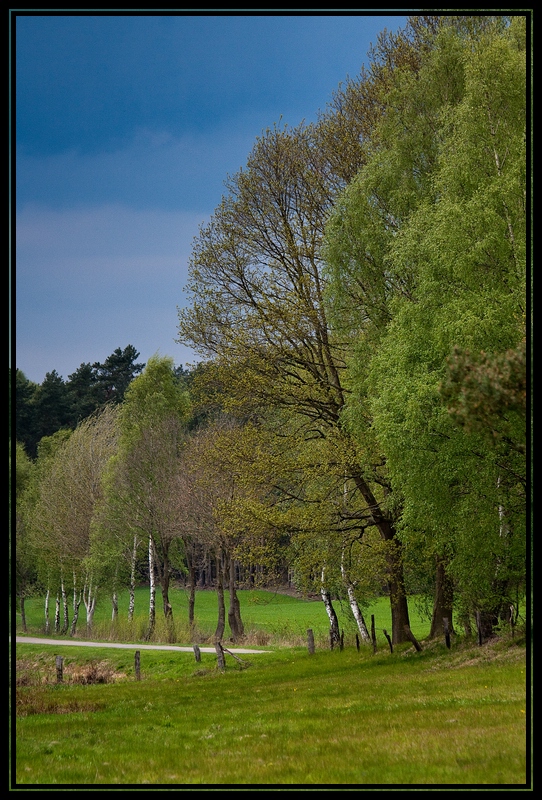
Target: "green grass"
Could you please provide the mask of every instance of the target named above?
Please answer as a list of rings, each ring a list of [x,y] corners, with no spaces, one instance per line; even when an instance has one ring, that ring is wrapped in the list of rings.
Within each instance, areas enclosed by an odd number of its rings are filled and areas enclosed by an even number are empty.
[[[239,592],[247,645],[267,651],[243,656],[241,664],[226,653],[226,672],[218,672],[215,653],[202,653],[198,664],[193,653],[141,650],[141,680],[136,680],[134,655],[147,623],[148,588],[137,591],[135,622],[127,625],[127,595],[121,596],[118,624],[111,624],[111,606],[105,597],[98,603],[91,636],[86,630],[84,612],[75,638],[134,643],[133,649],[17,644],[12,703],[15,712],[13,780],[16,786],[49,785],[335,785],[524,785],[526,780],[526,663],[524,638],[505,635],[480,647],[457,636],[448,651],[443,642],[424,642],[431,624],[413,600],[410,604],[411,629],[424,646],[420,654],[409,643],[390,650],[382,629],[391,630],[389,599],[380,597],[364,614],[369,627],[374,613],[378,648],[376,655],[369,645],[355,646],[355,629],[347,609],[335,604],[345,639],[344,650],[329,650],[328,622],[322,602],[259,590]],[[172,590],[176,644],[211,644],[218,616],[215,592],[197,592],[195,631],[188,629],[188,597],[182,589]],[[28,635],[44,635],[43,598],[27,600]],[[158,608],[155,642],[169,640]],[[56,655],[63,656],[64,682],[56,685]],[[317,650],[312,656],[307,651],[307,628],[314,630]],[[18,614],[15,633],[22,633]]]
[[[373,654],[371,648],[319,649],[311,656],[305,647],[280,648],[246,657],[244,666],[226,655],[226,672],[218,672],[214,655],[203,653],[198,664],[192,654],[141,650],[141,681],[134,679],[134,651],[70,646],[17,645],[16,734],[14,769],[15,786],[23,788],[38,785],[104,785],[179,786],[268,785],[287,786],[323,785],[526,786],[526,662],[524,641],[504,637],[481,646],[456,640],[449,651],[442,642],[426,643],[420,654],[407,644]],[[65,684],[54,684],[55,655],[65,657]],[[80,683],[90,676],[106,676],[110,683]]]
[[[312,628],[317,644],[326,647],[329,639],[329,623],[322,601],[318,599],[308,600],[279,593],[260,590],[241,590],[238,592],[247,643],[264,646],[290,644],[305,645],[307,638],[307,630]],[[197,591],[195,607],[195,630],[191,632],[188,625],[188,593],[180,588],[173,588],[170,594],[174,619],[174,641],[181,644],[211,642],[217,623],[217,597],[214,591]],[[145,635],[148,619],[148,588],[142,587],[136,591],[136,611],[133,625],[127,624],[128,595],[125,591],[119,598],[119,621],[116,626],[111,623],[111,603],[107,597],[99,598],[94,617],[92,637],[100,640],[139,641]],[[375,624],[378,647],[389,648],[383,630],[391,631],[391,615],[389,599],[381,596],[364,613],[368,629],[371,624],[371,615],[375,615]],[[25,601],[28,635],[44,635],[44,600],[40,596]],[[414,600],[410,604],[411,629],[417,638],[422,639],[429,635],[430,617],[422,614]],[[348,608],[336,601],[335,608],[347,642],[354,643],[356,629]],[[157,592],[157,625],[154,641],[168,641],[170,637],[164,624],[160,592]],[[85,610],[81,605],[77,634],[77,638],[87,638]],[[22,633],[19,612],[16,616],[16,632]],[[54,603],[50,605],[50,622],[53,623]],[[229,637],[229,629],[226,624],[225,640]]]

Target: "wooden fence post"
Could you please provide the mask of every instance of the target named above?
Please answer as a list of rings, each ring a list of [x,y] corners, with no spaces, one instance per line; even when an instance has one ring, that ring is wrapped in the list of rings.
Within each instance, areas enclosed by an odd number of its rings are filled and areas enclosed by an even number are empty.
[[[383,629],[383,632],[388,642],[390,648],[390,652],[393,653],[393,648],[391,639],[386,629]]]
[[[371,636],[373,649],[373,653],[376,653],[377,649],[376,637],[375,628],[375,620],[374,615],[371,615]]]
[[[201,660],[201,654],[199,646],[195,644],[194,643],[193,648],[196,662],[200,662]]]
[[[140,681],[140,651],[138,650],[136,651],[135,652],[135,672],[136,680]]]
[[[63,657],[59,656],[56,656],[56,683],[63,683]]]
[[[315,646],[313,630],[308,628],[307,632],[308,642],[308,650],[309,654],[314,654],[315,650]]]

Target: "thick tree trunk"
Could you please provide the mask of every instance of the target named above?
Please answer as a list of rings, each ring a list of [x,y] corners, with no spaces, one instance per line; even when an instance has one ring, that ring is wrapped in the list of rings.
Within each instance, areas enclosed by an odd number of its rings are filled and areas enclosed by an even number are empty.
[[[435,592],[432,617],[429,638],[433,639],[441,637],[444,633],[443,621],[444,617],[448,619],[448,629],[450,634],[454,633],[453,626],[453,584],[446,571],[446,563],[444,559],[437,557],[436,562],[436,579]]]
[[[229,566],[229,599],[228,622],[232,634],[232,638],[235,643],[239,642],[244,637],[244,626],[241,618],[240,603],[236,592],[235,583],[235,564],[234,559],[230,559]]]
[[[368,485],[361,474],[356,474],[352,476],[370,511],[374,523],[377,527],[382,538],[386,541],[392,543],[388,556],[388,587],[390,600],[392,624],[392,643],[397,644],[408,641],[405,631],[405,625],[410,627],[408,607],[404,583],[404,572],[402,560],[402,547],[397,537],[393,523],[386,517]]]
[[[321,575],[321,595],[330,624],[330,643],[332,647],[340,643],[340,634],[338,620],[336,613],[333,607],[330,594],[325,585],[325,567],[323,567]]]
[[[220,558],[217,558],[217,588],[218,610],[218,618],[217,627],[215,633],[215,642],[220,642],[223,638],[225,627],[225,610],[224,591],[222,573]]]

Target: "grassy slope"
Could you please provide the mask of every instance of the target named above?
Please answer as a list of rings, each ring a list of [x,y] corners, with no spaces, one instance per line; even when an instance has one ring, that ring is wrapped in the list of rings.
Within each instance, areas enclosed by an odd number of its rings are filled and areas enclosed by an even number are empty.
[[[257,592],[243,595],[242,606],[246,628],[276,630],[268,653],[245,657],[250,667],[227,656],[226,673],[217,672],[215,655],[203,653],[198,665],[192,654],[141,651],[142,681],[135,681],[133,651],[88,648],[17,645],[18,675],[17,706],[14,776],[20,785],[278,785],[420,785],[521,786],[525,785],[527,716],[525,647],[518,635],[478,646],[455,638],[449,651],[442,642],[426,643],[420,654],[410,645],[397,646],[391,654],[380,629],[378,654],[365,646],[357,653],[351,634],[343,652],[326,648],[327,621],[321,604]],[[316,654],[309,656],[306,646],[278,647],[278,639],[298,629],[304,641],[307,626],[322,634]],[[197,601],[199,628],[214,630],[217,598],[205,591]],[[55,654],[64,656],[65,684],[54,686]],[[374,607],[377,629],[388,626],[387,601]],[[413,630],[420,640],[428,632],[428,621],[411,619]],[[101,675],[113,683],[84,685],[76,682]],[[28,618],[39,627],[42,613],[40,600]],[[104,607],[95,622],[106,630],[108,609]],[[175,614],[182,617],[181,596],[174,598]],[[138,600],[144,618],[143,594]]]

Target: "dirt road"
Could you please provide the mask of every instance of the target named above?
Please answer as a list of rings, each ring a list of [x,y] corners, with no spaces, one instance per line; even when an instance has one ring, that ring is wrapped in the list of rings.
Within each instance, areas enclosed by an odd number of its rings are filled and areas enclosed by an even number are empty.
[[[75,640],[60,640],[22,636],[16,636],[16,643],[62,646],[81,646],[138,650],[162,650],[194,653],[193,646],[180,646],[161,644],[136,644],[101,642],[94,642]],[[241,648],[235,647],[229,647],[225,648],[236,654],[256,654],[265,653],[270,651]],[[216,653],[215,647],[200,646],[199,648],[202,653]]]

